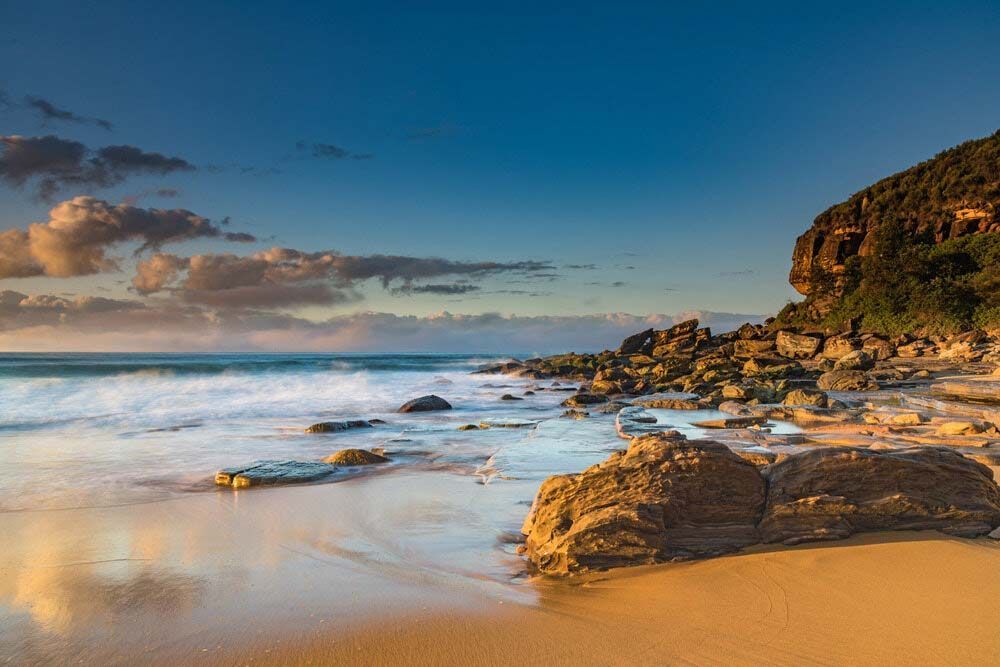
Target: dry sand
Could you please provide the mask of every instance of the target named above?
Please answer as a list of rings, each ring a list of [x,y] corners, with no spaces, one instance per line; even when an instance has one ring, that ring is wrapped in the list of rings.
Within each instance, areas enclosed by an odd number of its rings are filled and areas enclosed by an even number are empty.
[[[1000,664],[1000,544],[986,539],[972,541],[948,538],[936,533],[886,533],[856,537],[843,542],[754,551],[715,560],[626,570],[567,581],[539,581],[542,597],[539,606],[487,603],[476,611],[460,614],[431,613],[400,618],[386,617],[357,628],[341,628],[289,648],[288,643],[257,646],[224,656],[225,664],[298,664],[611,665],[714,664],[841,665],[975,665]]]

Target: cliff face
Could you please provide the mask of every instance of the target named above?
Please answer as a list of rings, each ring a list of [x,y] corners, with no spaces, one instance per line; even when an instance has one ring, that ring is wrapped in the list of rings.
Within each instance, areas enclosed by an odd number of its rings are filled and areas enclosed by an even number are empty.
[[[967,235],[1000,231],[1000,131],[991,136],[967,142],[941,153],[932,159],[880,181],[818,215],[811,228],[798,238],[794,248],[790,282],[802,295],[811,296],[827,287],[827,302],[839,295],[846,260],[855,255],[864,256],[872,252],[875,238],[874,233],[885,220],[898,220],[914,238],[937,243]]]

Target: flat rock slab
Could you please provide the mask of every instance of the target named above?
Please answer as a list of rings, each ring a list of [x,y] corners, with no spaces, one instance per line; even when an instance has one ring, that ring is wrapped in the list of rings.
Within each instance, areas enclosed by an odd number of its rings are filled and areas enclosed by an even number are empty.
[[[513,418],[491,418],[480,421],[479,429],[500,428],[533,428],[538,425],[538,421],[525,420]]]
[[[247,465],[222,469],[216,473],[215,482],[219,485],[230,486],[237,489],[255,486],[304,483],[319,480],[335,472],[337,467],[328,463],[295,461],[291,460],[261,460]]]
[[[763,416],[744,416],[694,422],[691,425],[698,428],[711,429],[732,429],[747,428],[751,426],[767,424],[768,418]]]
[[[935,383],[931,385],[930,389],[933,394],[964,399],[974,401],[992,403],[1000,403],[1000,381],[994,376],[987,376],[989,380],[980,379],[960,380],[949,380]]]
[[[331,421],[314,424],[305,429],[307,433],[330,433],[365,428],[372,428],[372,424],[368,421],[364,420],[343,420],[341,421]]]

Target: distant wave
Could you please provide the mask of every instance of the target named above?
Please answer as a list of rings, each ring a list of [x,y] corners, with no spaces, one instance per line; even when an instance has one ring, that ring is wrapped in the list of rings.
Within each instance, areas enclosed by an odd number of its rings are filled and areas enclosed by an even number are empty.
[[[20,378],[69,378],[132,375],[150,376],[161,375],[210,375],[239,373],[310,372],[406,371],[421,372],[472,370],[485,363],[508,355],[440,354],[151,354],[56,353],[46,354],[24,353],[0,354],[0,380]]]

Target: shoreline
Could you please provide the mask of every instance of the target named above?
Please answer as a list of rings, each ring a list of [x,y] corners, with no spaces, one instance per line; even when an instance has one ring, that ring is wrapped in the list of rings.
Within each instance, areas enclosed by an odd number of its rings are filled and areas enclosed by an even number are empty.
[[[843,541],[787,547],[764,547],[710,560],[627,568],[563,580],[535,579],[531,584],[541,594],[537,606],[487,601],[461,613],[420,612],[401,616],[388,614],[336,631],[326,630],[314,637],[299,636],[215,654],[211,664],[330,664],[491,665],[515,662],[527,665],[622,664],[890,664],[932,662],[939,664],[987,664],[1000,656],[1000,639],[994,631],[995,602],[1000,596],[1000,543],[985,539],[967,540],[925,531],[858,535]]]

